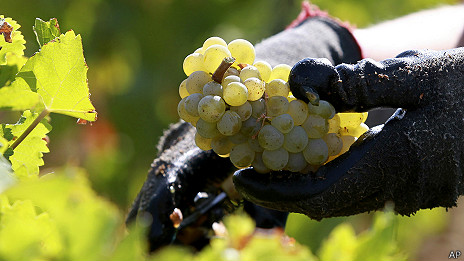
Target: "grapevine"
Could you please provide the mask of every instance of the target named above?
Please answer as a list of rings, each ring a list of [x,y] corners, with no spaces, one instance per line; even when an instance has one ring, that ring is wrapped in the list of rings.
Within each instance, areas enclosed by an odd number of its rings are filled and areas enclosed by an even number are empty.
[[[336,113],[334,108],[329,102],[321,100],[318,105],[307,104],[293,96],[287,83],[291,67],[285,64],[279,64],[273,67],[265,61],[255,61],[255,49],[251,43],[243,39],[235,39],[228,44],[220,37],[211,37],[204,42],[203,46],[187,56],[183,63],[183,70],[187,77],[179,86],[179,94],[182,99],[177,106],[180,118],[196,127],[195,144],[203,150],[212,150],[222,157],[230,157],[231,162],[238,168],[253,166],[256,171],[262,173],[281,170],[306,173],[332,160],[349,150],[350,146],[369,128],[364,122],[367,118],[367,113]]]

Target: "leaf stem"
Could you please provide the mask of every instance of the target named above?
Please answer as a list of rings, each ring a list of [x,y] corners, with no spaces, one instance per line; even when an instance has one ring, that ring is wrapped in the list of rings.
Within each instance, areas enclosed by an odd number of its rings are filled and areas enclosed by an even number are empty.
[[[33,130],[41,121],[43,119],[51,112],[47,109],[44,109],[41,113],[31,124],[21,135],[20,137],[16,139],[12,145],[9,147],[13,150],[26,138],[28,134],[30,134]]]

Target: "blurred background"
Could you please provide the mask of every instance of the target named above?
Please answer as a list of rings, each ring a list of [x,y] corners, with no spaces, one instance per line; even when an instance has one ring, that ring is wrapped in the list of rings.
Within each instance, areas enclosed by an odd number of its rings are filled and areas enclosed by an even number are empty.
[[[88,79],[92,101],[98,112],[98,121],[90,125],[77,125],[71,117],[52,115],[53,130],[50,134],[50,153],[44,157],[47,168],[43,172],[50,172],[56,167],[68,164],[83,167],[87,170],[94,189],[101,195],[116,203],[124,214],[145,180],[151,161],[155,158],[158,138],[169,124],[177,121],[178,85],[185,77],[182,68],[183,58],[197,48],[210,36],[219,36],[228,41],[238,38],[244,38],[255,44],[261,40],[284,29],[299,13],[302,0],[83,0],[1,0],[2,14],[18,21],[22,26],[21,30],[27,42],[26,56],[30,56],[39,49],[32,28],[36,17],[46,20],[57,17],[62,32],[72,29],[82,35],[86,61],[89,67]],[[362,27],[423,9],[446,4],[456,4],[457,0],[315,0],[311,2],[330,14],[357,27]],[[295,215],[290,216],[288,232],[299,241],[310,246],[315,253],[320,243],[335,225],[346,220],[354,224],[358,232],[369,227],[370,215],[364,214],[348,218],[328,219],[321,222],[312,221],[303,216]],[[414,254],[424,244],[423,235],[437,235],[441,232],[448,233],[450,216],[445,210],[435,210],[427,214],[420,213],[413,219],[405,219],[406,234],[414,234],[416,241],[404,242]],[[405,241],[412,239],[405,236]]]

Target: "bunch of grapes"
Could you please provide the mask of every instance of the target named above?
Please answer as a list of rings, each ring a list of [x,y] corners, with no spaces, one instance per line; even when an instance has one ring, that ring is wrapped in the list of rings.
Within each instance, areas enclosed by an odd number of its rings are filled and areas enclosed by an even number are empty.
[[[179,93],[182,99],[178,105],[178,114],[185,121],[196,127],[195,144],[203,150],[211,150],[223,157],[230,157],[231,162],[238,168],[253,166],[257,172],[266,173],[271,171],[286,170],[294,172],[308,172],[346,152],[356,139],[369,128],[364,123],[368,113],[336,113],[334,108],[329,102],[321,100],[318,106],[308,104],[293,97],[287,82],[291,67],[282,63],[273,68],[265,61],[255,61],[255,50],[252,44],[242,39],[233,40],[228,44],[220,37],[211,37],[204,42],[203,46],[185,58],[183,65],[184,72],[188,77],[179,85]]]

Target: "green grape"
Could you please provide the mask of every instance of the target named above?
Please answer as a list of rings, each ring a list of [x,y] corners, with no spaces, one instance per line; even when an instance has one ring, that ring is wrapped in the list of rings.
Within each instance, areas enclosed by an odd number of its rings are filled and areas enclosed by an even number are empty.
[[[242,168],[247,167],[251,165],[253,161],[255,156],[255,152],[249,147],[248,143],[243,143],[233,147],[230,152],[230,159],[234,166],[238,168]]]
[[[242,123],[242,127],[240,131],[243,134],[248,137],[250,137],[257,134],[259,131],[261,127],[261,123],[255,118],[254,117],[250,117],[250,118]]]
[[[225,112],[225,104],[223,99],[219,96],[213,96],[210,95],[203,97],[198,104],[198,112],[200,117],[204,120],[211,123],[216,122],[220,119]]]
[[[249,78],[255,77],[256,78],[261,79],[261,77],[258,69],[255,67],[251,65],[249,65],[245,67],[240,71],[240,78],[242,81],[246,81]]]
[[[204,41],[202,48],[204,52],[207,48],[213,45],[220,45],[226,47],[227,47],[227,44],[222,38],[218,37],[211,37]]]
[[[320,116],[311,114],[309,114],[306,120],[301,126],[303,127],[307,134],[309,138],[321,138],[327,133],[329,128],[328,121]]]
[[[285,113],[288,111],[289,103],[286,97],[280,96],[273,96],[268,99],[267,102],[266,106],[267,110],[267,116],[274,117]]]
[[[343,146],[343,144],[342,140],[337,134],[333,133],[328,133],[322,138],[326,143],[328,147],[328,155],[330,156],[334,156],[339,154]]]
[[[202,54],[198,53],[192,53],[185,58],[183,63],[183,67],[184,73],[188,76],[192,73],[196,71],[203,71],[205,70],[204,63],[204,58]]]
[[[196,123],[196,127],[198,134],[205,138],[212,139],[220,135],[220,133],[217,129],[217,127],[215,123],[211,123],[203,120],[203,119],[200,118]]]
[[[250,101],[250,103],[252,107],[252,117],[259,118],[266,112],[266,104],[264,99],[262,98],[255,101]]]
[[[223,90],[222,85],[214,81],[209,81],[211,82],[206,83],[203,88],[203,95],[221,96],[222,98],[223,94]]]
[[[294,122],[292,117],[288,114],[281,114],[281,115],[274,117],[271,121],[271,125],[278,129],[281,132],[285,134],[286,133],[290,132],[294,126]]]
[[[210,46],[205,50],[204,57],[204,66],[207,72],[212,73],[214,73],[223,60],[223,59],[227,57],[231,57],[231,54],[227,47],[221,45],[215,44]]]
[[[266,125],[262,127],[263,128],[259,131],[258,138],[259,143],[264,149],[269,150],[274,150],[279,148],[283,145],[284,139],[284,135],[277,129],[271,125]]]
[[[329,127],[328,132],[331,133],[338,133],[340,128],[340,119],[339,114],[335,114],[334,117],[328,120]]]
[[[309,114],[312,114],[321,116],[322,118],[329,119],[333,118],[335,114],[335,108],[328,102],[324,100],[320,100],[319,105],[316,106],[311,104],[312,103],[308,103],[308,108]]]
[[[343,143],[342,149],[338,155],[340,155],[346,153],[354,142],[358,139],[357,138],[353,136],[351,136],[345,135],[347,136],[342,136],[340,137]]]
[[[255,51],[254,47],[251,43],[246,40],[242,39],[238,39],[231,41],[227,46],[231,54],[236,60],[233,64],[253,64],[255,57]]]
[[[290,90],[289,86],[287,82],[281,79],[275,79],[271,81],[270,81],[266,87],[266,92],[268,96],[268,97],[279,96],[287,97],[289,94]]]
[[[268,82],[270,76],[272,71],[272,68],[270,64],[264,61],[258,61],[253,64],[253,66],[257,68],[261,76],[261,78],[264,82]]]
[[[287,153],[289,154],[288,158],[288,162],[285,168],[287,170],[293,172],[301,172],[308,164],[305,159],[303,153],[299,152],[301,153]]]
[[[187,79],[186,79],[182,81],[179,87],[179,94],[181,98],[182,99],[190,95],[187,90],[186,87],[186,85]]]
[[[188,96],[187,97],[184,103],[185,108],[187,112],[191,115],[195,116],[199,116],[198,109],[198,105],[203,96],[201,93],[195,93]]]
[[[191,73],[186,82],[186,88],[189,94],[198,93],[202,93],[203,89],[203,86],[207,83],[211,81],[211,76],[207,73],[203,71],[196,71],[192,73]]]
[[[288,112],[287,113],[292,117],[294,121],[294,125],[299,125],[303,124],[306,119],[308,115],[308,106],[303,101],[299,100],[292,100],[289,104]]]
[[[281,170],[286,166],[288,162],[289,156],[288,152],[285,149],[281,148],[277,148],[279,149],[271,150],[264,150],[262,154],[262,159],[265,166],[272,170],[276,171]]]
[[[233,111],[227,110],[223,115],[221,119],[217,122],[217,128],[221,134],[222,134],[226,136],[231,136],[239,132],[241,128],[242,122],[240,117],[237,113]]]
[[[259,138],[250,138],[247,140],[248,144],[253,151],[258,152],[262,152],[264,150],[260,145],[258,139]]]
[[[211,144],[213,151],[219,155],[226,155],[230,153],[235,144],[231,143],[227,137],[220,135],[215,138],[212,139]]]
[[[303,151],[303,154],[307,162],[312,165],[321,165],[327,161],[328,157],[328,148],[326,143],[321,139],[309,139],[308,143],[306,147]]]
[[[289,65],[283,64],[279,64],[273,68],[270,76],[269,81],[271,81],[275,79],[281,79],[287,82],[288,80],[289,74],[291,70],[291,68]]]
[[[262,157],[262,153],[257,152],[256,154],[255,152],[255,157],[253,162],[252,164],[253,168],[256,172],[264,174],[264,173],[268,173],[271,171],[264,163]]]
[[[224,87],[226,87],[229,83],[234,82],[239,82],[240,84],[241,80],[238,76],[234,75],[230,75],[226,77],[225,77],[222,82],[221,85]]]
[[[223,90],[223,95],[224,99],[227,103],[228,104],[232,106],[239,106],[243,104],[247,101],[248,95],[248,91],[245,85],[241,83],[237,82],[230,82]]]
[[[229,68],[228,68],[226,72],[225,72],[223,77],[224,79],[229,76],[233,75],[235,76],[239,76],[240,72],[236,68],[232,67],[231,67]]]
[[[353,127],[355,128],[365,121],[367,119],[368,113],[366,112],[364,113],[338,113],[338,114],[340,118],[340,126],[343,127]]]
[[[236,112],[240,117],[242,121],[249,119],[252,113],[252,107],[251,105],[248,101],[243,104],[239,106],[232,106],[231,105],[230,110]]]
[[[249,78],[244,81],[244,85],[246,86],[248,91],[248,95],[247,99],[250,101],[255,101],[261,98],[263,95],[265,91],[265,83],[259,79],[254,77],[250,77],[252,78]]]
[[[239,132],[231,136],[229,136],[229,140],[233,143],[236,144],[240,144],[246,142],[247,142],[248,138],[248,137],[243,134],[244,133]]]
[[[283,145],[286,150],[290,152],[295,153],[303,151],[304,149],[307,145],[308,141],[308,137],[304,129],[300,126],[295,126],[290,132],[284,135],[284,143]]]
[[[205,151],[212,149],[211,144],[212,139],[205,138],[201,136],[197,131],[195,134],[195,144],[201,149]]]
[[[181,100],[178,105],[177,110],[179,117],[185,121],[190,123],[195,122],[197,121],[199,117],[197,116],[191,115],[186,111],[185,106],[185,100],[188,98],[186,97]]]
[[[204,53],[204,49],[201,47],[197,48],[194,52],[194,53],[198,53],[203,55]]]

